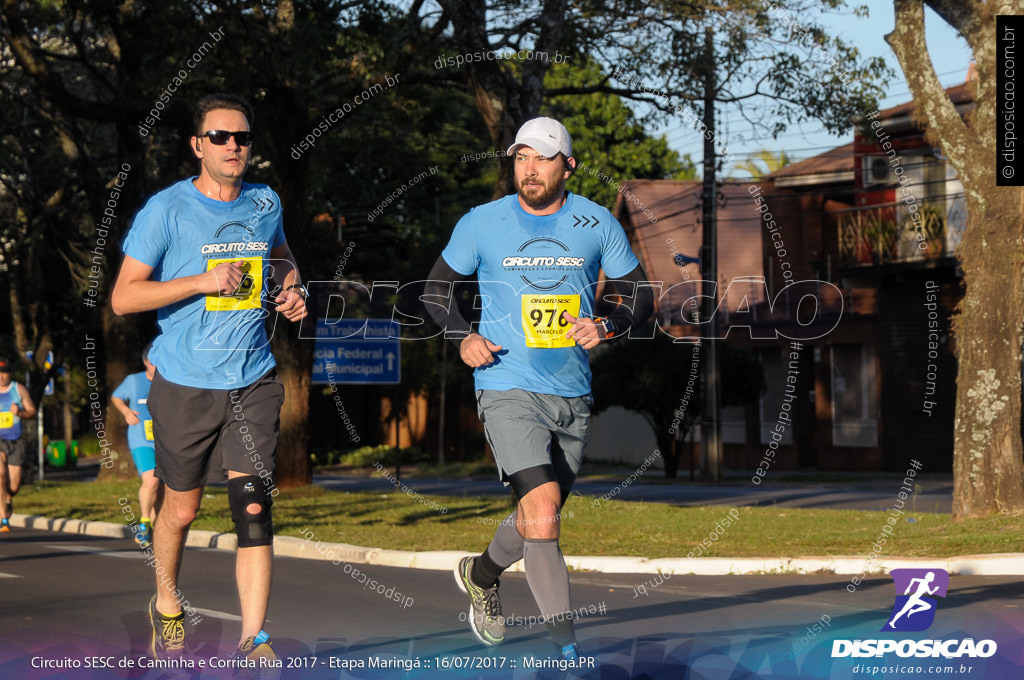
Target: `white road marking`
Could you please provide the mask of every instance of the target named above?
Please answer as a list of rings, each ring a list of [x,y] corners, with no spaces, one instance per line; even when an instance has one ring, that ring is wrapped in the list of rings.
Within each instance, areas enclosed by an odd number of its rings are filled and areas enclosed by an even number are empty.
[[[97,548],[92,548],[87,546],[75,544],[44,544],[43,547],[57,551],[84,553],[128,559],[145,559],[147,555],[138,549],[124,550],[122,551]]]
[[[216,610],[201,608],[192,608],[198,613],[210,617],[230,621],[235,621],[239,622],[242,620],[240,616]],[[267,622],[269,622],[268,618]]]

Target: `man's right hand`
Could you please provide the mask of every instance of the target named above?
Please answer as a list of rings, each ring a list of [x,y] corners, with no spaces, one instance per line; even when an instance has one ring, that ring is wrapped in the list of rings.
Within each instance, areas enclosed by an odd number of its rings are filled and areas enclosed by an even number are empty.
[[[494,363],[494,354],[501,351],[502,347],[493,343],[477,333],[471,333],[460,343],[460,355],[462,360],[469,366],[473,368],[481,366],[488,366]]]
[[[128,425],[135,425],[140,423],[139,412],[130,408],[127,413],[124,414],[124,417]]]
[[[244,276],[241,266],[241,262],[225,262],[215,267],[201,276],[200,293],[211,294],[219,293],[223,295],[233,294],[242,281]]]

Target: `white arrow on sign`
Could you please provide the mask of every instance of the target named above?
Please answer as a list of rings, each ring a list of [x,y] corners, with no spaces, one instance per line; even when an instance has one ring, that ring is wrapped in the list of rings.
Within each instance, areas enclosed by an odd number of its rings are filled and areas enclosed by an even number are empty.
[[[388,362],[387,371],[393,371],[393,366],[395,355],[393,352],[389,352],[386,356]]]

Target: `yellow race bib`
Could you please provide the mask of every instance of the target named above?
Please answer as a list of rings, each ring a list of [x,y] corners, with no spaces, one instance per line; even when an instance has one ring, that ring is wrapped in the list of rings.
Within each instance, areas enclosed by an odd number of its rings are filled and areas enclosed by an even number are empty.
[[[229,258],[212,259],[207,262],[207,272],[225,262],[239,262],[243,273],[242,280],[236,289],[230,294],[215,294],[206,296],[206,311],[232,311],[250,309],[259,309],[262,305],[261,297],[263,281],[262,257],[250,257],[242,258],[235,257]]]
[[[152,419],[148,419],[144,421],[145,437],[147,441],[154,441],[153,428],[153,423]]]
[[[578,318],[580,306],[580,294],[552,295],[523,294],[521,298],[522,322],[527,347],[536,348],[562,348],[575,346],[575,339],[563,337],[572,327],[562,315],[566,312]]]
[[[14,423],[14,414],[8,411],[0,412],[0,429],[5,429],[13,427]]]

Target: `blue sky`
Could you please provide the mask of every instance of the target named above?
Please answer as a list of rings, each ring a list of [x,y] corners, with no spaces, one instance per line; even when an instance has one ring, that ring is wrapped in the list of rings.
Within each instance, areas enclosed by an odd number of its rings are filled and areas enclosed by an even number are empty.
[[[894,22],[893,0],[869,0],[859,3],[854,0],[849,4],[866,4],[870,15],[865,19],[854,17],[851,13],[823,15],[821,22],[831,29],[831,33],[857,46],[865,59],[875,56],[881,56],[896,73],[888,84],[887,95],[882,102],[883,109],[912,99],[894,53],[884,40],[884,35],[892,30]],[[727,138],[728,148],[739,161],[762,148],[777,151],[785,150],[792,159],[798,160],[812,156],[839,145],[852,141],[852,130],[843,136],[831,136],[816,124],[791,127],[776,139],[766,137],[753,141],[740,142],[733,134]],[[943,85],[947,87],[964,82],[971,60],[971,52],[964,41],[944,22],[930,10],[926,10],[925,28],[928,47],[935,69]],[[657,131],[666,134],[672,148],[682,153],[689,153],[699,167],[702,157],[702,142],[694,130],[679,125]],[[738,119],[736,112],[720,109],[715,114],[719,121],[726,121],[725,131],[728,135],[728,121]],[[736,132],[748,132],[749,126],[734,125]],[[723,175],[731,174],[732,168],[725,168]],[[733,173],[738,177],[744,173]]]

